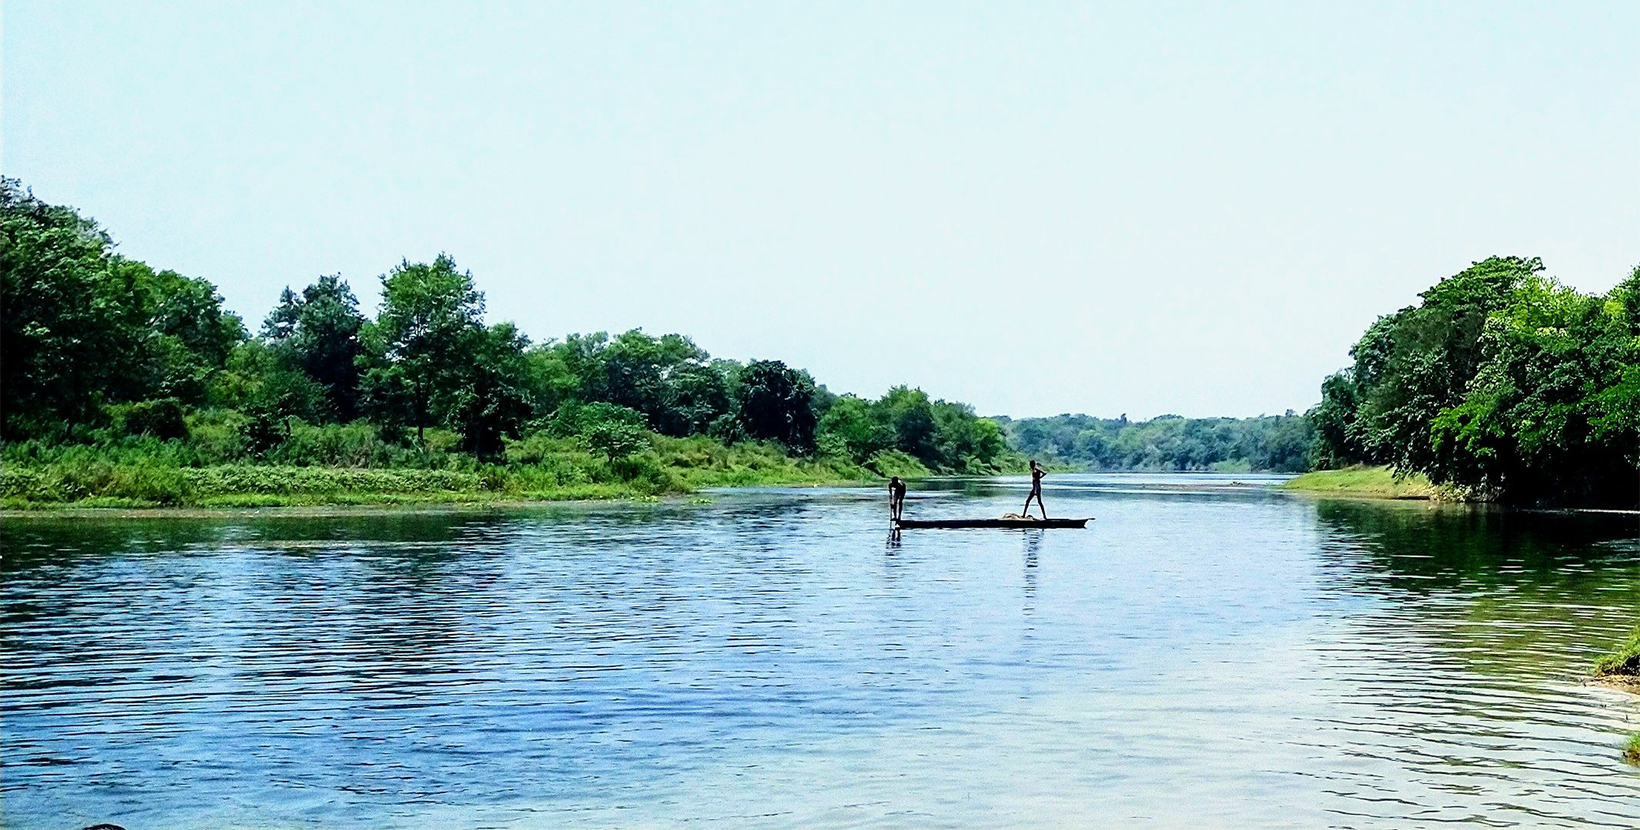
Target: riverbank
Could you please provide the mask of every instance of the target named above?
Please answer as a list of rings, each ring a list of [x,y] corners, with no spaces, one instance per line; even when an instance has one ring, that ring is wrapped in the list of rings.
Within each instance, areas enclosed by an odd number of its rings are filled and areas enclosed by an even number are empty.
[[[1359,466],[1342,469],[1315,471],[1299,475],[1279,485],[1284,490],[1333,496],[1382,499],[1462,501],[1451,488],[1435,485],[1420,473],[1398,479],[1388,466],[1369,467]]]
[[[147,459],[64,458],[41,464],[8,464],[0,473],[0,506],[10,515],[85,509],[105,510],[210,509],[376,505],[468,505],[660,498],[687,494],[704,488],[777,485],[814,486],[858,483],[876,479],[876,471],[841,460],[793,457],[769,444],[743,443],[731,447],[705,438],[659,440],[642,453],[615,459],[565,446],[526,460],[503,464],[450,463],[438,468],[305,466],[252,464],[180,466]]]
[[[1637,628],[1618,648],[1598,659],[1593,668],[1594,679],[1598,682],[1627,690],[1633,692],[1640,693],[1640,628]]]
[[[1634,694],[1640,695],[1640,628],[1636,628],[1617,649],[1599,658],[1594,665],[1592,681],[1596,683]],[[1629,735],[1623,754],[1625,762],[1640,767],[1640,732]]]

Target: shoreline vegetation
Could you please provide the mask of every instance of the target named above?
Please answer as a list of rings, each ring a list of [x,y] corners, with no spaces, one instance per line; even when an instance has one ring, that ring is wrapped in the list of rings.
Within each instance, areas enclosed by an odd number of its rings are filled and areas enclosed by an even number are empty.
[[[1592,667],[1592,678],[1594,682],[1635,694],[1640,695],[1640,627],[1638,627],[1615,650],[1599,657]],[[1623,760],[1632,765],[1640,766],[1640,731],[1629,736],[1623,751]]]
[[[169,467],[147,464],[61,463],[0,469],[0,505],[8,515],[55,512],[69,509],[170,510],[293,507],[476,505],[650,499],[688,495],[705,488],[763,486],[819,486],[857,484],[876,478],[871,470],[843,462],[792,458],[776,445],[748,444],[727,447],[707,439],[657,439],[642,455],[613,463],[584,451],[573,441],[563,441],[551,463],[474,465],[469,469],[411,468],[354,468],[251,464]]]
[[[1582,293],[1555,281],[1538,258],[1491,257],[1443,280],[1419,296],[1419,302],[1377,319],[1351,349],[1353,364],[1323,381],[1321,402],[1307,414],[1315,436],[1311,467],[1346,471],[1335,481],[1349,481],[1348,467],[1387,465],[1403,476],[1416,473],[1460,498],[1526,507],[1640,508],[1640,266],[1604,295]],[[1358,485],[1383,492],[1384,482],[1363,480]],[[1296,486],[1322,486],[1325,476]]]
[[[1596,681],[1640,694],[1640,627],[1638,627],[1615,650],[1600,657],[1593,666],[1592,675]]]
[[[1417,473],[1399,478],[1390,466],[1356,465],[1340,469],[1321,470],[1304,473],[1282,483],[1278,488],[1291,492],[1340,497],[1403,500],[1465,501],[1454,487],[1434,485],[1425,475]]]
[[[716,359],[682,334],[593,333],[533,342],[513,322],[486,323],[486,296],[448,254],[429,262],[402,261],[379,277],[380,301],[370,317],[341,275],[321,275],[300,291],[285,287],[257,331],[226,310],[214,284],[122,256],[106,231],[71,207],[42,203],[16,179],[0,179],[0,354],[0,507],[22,510],[57,506],[224,507],[652,498],[689,493],[702,487],[853,482],[891,476],[984,475],[1023,470],[1026,460],[1008,445],[999,422],[910,386],[895,386],[876,399],[832,393],[807,372],[778,361]]]
[[[831,392],[806,371],[780,361],[715,359],[686,335],[594,332],[535,342],[512,322],[486,323],[486,296],[450,256],[401,262],[379,277],[380,301],[370,317],[342,275],[321,275],[300,291],[285,287],[257,330],[226,309],[214,283],[119,255],[109,233],[71,207],[42,203],[16,179],[0,181],[0,508],[25,509],[54,506],[237,506],[650,498],[717,486],[829,483],[1020,472],[1029,456],[1050,466],[1112,471],[1302,472],[1284,490],[1344,497],[1496,502],[1510,506],[1636,510],[1640,499],[1640,267],[1605,295],[1584,294],[1556,283],[1536,258],[1492,257],[1441,281],[1407,307],[1375,321],[1351,350],[1352,365],[1326,379],[1312,410],[1246,418],[981,417],[969,406],[902,384],[873,399]]]

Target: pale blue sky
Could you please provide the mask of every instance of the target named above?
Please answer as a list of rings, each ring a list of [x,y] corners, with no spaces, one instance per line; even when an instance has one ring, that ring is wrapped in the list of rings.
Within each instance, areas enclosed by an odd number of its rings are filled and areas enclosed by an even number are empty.
[[[536,339],[598,329],[685,333],[719,357],[776,357],[809,369],[834,390],[875,395],[903,381],[995,414],[1247,415],[1308,407],[1363,328],[1444,276],[1490,254],[1539,255],[1564,282],[1605,291],[1640,260],[1640,3],[811,3],[100,3],[9,0],[4,4],[3,168],[50,201],[76,205],[111,228],[124,253],[213,281],[254,327],[285,285],[340,271],[373,308],[377,276],[399,261],[450,252],[488,294],[491,319],[513,319]]]

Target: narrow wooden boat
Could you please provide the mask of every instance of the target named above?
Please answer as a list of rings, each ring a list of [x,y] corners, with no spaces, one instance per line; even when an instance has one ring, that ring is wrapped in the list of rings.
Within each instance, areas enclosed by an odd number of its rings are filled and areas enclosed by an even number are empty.
[[[1060,518],[1038,519],[1006,518],[990,518],[986,519],[936,519],[924,520],[902,519],[895,523],[898,528],[907,529],[920,528],[943,529],[981,528],[1015,528],[1020,529],[1043,528],[1085,528],[1091,518]]]

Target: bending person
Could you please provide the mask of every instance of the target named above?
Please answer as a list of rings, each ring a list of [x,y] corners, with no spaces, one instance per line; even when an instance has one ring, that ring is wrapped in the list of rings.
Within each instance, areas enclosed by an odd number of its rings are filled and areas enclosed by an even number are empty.
[[[1029,463],[1032,478],[1031,483],[1031,489],[1021,515],[1029,518],[1029,508],[1033,498],[1037,504],[1044,520],[1048,519],[1042,499],[1041,481],[1045,475],[1045,470],[1037,464],[1036,460],[1032,459]]]
[[[904,482],[897,476],[892,476],[888,484],[891,513],[891,521],[897,522],[902,518],[904,502],[907,488]]]

